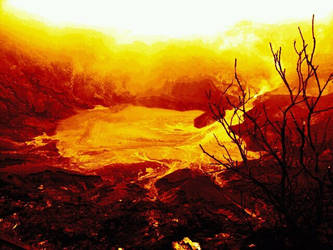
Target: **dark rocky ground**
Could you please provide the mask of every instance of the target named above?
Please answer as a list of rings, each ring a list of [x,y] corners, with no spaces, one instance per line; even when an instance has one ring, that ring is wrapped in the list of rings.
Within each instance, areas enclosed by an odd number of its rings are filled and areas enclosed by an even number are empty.
[[[181,241],[184,237],[188,237],[195,242],[199,242],[203,249],[226,248],[234,248],[238,244],[233,237],[238,234],[240,240],[246,233],[247,229],[245,225],[241,225],[239,215],[243,212],[229,200],[223,193],[222,189],[213,182],[211,178],[196,170],[184,169],[176,171],[156,181],[155,186],[155,194],[144,188],[146,180],[141,182],[136,182],[133,175],[132,180],[120,178],[109,179],[94,175],[84,175],[57,169],[52,169],[32,173],[21,174],[15,173],[0,173],[0,242],[9,249],[23,248],[70,249],[80,249],[84,248],[95,249],[131,248],[142,249],[172,249],[172,242]]]

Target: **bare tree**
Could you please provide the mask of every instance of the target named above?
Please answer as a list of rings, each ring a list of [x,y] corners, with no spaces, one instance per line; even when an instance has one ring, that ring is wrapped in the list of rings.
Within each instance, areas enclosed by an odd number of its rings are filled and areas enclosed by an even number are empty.
[[[296,66],[297,78],[296,83],[289,80],[281,60],[282,49],[275,50],[270,42],[270,47],[276,71],[279,75],[288,94],[259,102],[252,108],[256,95],[251,94],[251,90],[242,83],[237,72],[237,60],[235,60],[234,71],[235,81],[226,88],[225,94],[233,87],[238,88],[239,96],[237,102],[226,99],[233,108],[233,114],[229,117],[225,116],[220,105],[209,100],[209,104],[212,115],[222,126],[228,136],[236,147],[242,161],[238,162],[232,155],[229,148],[216,137],[217,146],[221,148],[221,156],[216,156],[207,151],[200,145],[203,152],[219,165],[224,173],[231,173],[237,176],[247,185],[248,189],[245,193],[253,201],[259,200],[267,205],[266,210],[270,209],[271,214],[260,215],[266,227],[284,228],[290,241],[298,237],[299,241],[296,245],[311,239],[311,242],[323,242],[323,244],[331,244],[330,239],[332,235],[332,185],[331,166],[333,159],[333,143],[331,113],[333,107],[329,106],[328,97],[323,94],[333,79],[333,73],[323,82],[318,72],[318,65],[314,64],[316,47],[316,41],[313,15],[312,22],[312,41],[310,45],[305,41],[302,31],[298,28],[301,42],[299,46],[294,40],[294,50],[298,57]],[[248,154],[251,149],[258,152],[258,159],[251,159]],[[244,209],[249,208],[247,204],[242,204]],[[274,103],[274,99],[276,104],[270,105],[269,101]]]

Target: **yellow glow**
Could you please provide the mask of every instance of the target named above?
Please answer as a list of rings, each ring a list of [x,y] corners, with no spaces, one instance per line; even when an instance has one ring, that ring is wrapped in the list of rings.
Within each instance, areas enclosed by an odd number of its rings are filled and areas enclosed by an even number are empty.
[[[241,160],[240,156],[235,145],[231,143],[225,132],[218,122],[212,124],[203,128],[195,128],[193,122],[196,117],[200,115],[203,111],[195,110],[183,112],[172,110],[134,106],[108,108],[97,106],[93,109],[81,111],[77,114],[61,121],[57,128],[56,134],[52,136],[43,135],[36,138],[27,145],[44,146],[44,140],[52,139],[57,141],[57,148],[62,156],[70,158],[75,167],[80,165],[80,171],[93,170],[113,163],[133,163],[149,161],[162,163],[172,168],[174,164],[177,168],[187,166],[192,163],[206,164],[212,161],[207,156],[203,155],[199,143],[216,156],[222,153],[216,145],[216,140],[214,135],[218,135],[220,142],[225,143],[229,147],[231,155],[235,159]],[[248,156],[255,159],[259,155],[254,152],[249,152]],[[227,111],[226,118],[231,119],[232,111]]]
[[[259,0],[170,0],[59,0],[7,0],[4,5],[5,9],[12,11],[24,11],[48,23],[60,26],[66,26],[71,25],[92,27],[100,30],[116,32],[128,37],[149,37],[184,38],[196,36],[213,36],[229,28],[236,23],[243,20],[266,23],[271,23],[299,19],[309,19],[313,13],[318,19],[324,18],[331,14],[333,9],[333,1],[321,0],[314,1],[298,0],[281,0],[277,1]]]
[[[134,106],[129,106],[124,109],[115,112],[107,108],[98,107],[92,110],[83,111],[76,115],[61,121],[57,129],[57,133],[53,138],[59,141],[57,146],[61,154],[72,159],[72,161],[79,163],[81,167],[92,168],[96,168],[113,163],[122,163],[169,159],[185,161],[189,159],[193,160],[200,152],[197,142],[204,136],[203,130],[198,129],[193,126],[193,119],[201,114],[203,111],[191,111],[183,112],[161,109],[156,109]],[[181,147],[189,147],[189,150],[185,150]],[[186,157],[187,153],[191,156]]]

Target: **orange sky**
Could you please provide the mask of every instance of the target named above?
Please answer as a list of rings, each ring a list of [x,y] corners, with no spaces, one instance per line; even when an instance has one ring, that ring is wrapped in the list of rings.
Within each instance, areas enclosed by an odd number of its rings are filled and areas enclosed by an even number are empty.
[[[260,0],[235,0],[231,1],[221,0],[167,0],[142,0],[138,1],[130,0],[60,0],[56,1],[50,0],[5,0],[4,5],[5,9],[20,15],[30,15],[49,24],[60,26],[82,26],[94,28],[109,33],[117,34],[118,39],[122,41],[132,41],[136,39],[148,41],[172,38],[188,38],[199,37],[207,39],[214,37],[230,28],[237,23],[244,20],[259,23],[276,23],[296,21],[307,19],[314,13],[318,20],[327,18],[333,11],[333,2],[325,0],[310,1],[298,0],[291,1],[287,0],[274,1]]]

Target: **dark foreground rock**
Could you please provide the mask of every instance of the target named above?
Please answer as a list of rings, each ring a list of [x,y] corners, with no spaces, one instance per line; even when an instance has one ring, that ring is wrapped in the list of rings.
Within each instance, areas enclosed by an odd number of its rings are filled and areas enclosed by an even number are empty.
[[[108,249],[119,248],[168,249],[172,248],[172,242],[181,242],[186,237],[198,243],[204,248],[215,248],[234,244],[230,235],[230,231],[241,233],[243,227],[239,223],[240,218],[235,215],[242,213],[228,198],[223,196],[223,190],[214,183],[211,178],[196,170],[185,169],[174,172],[158,180],[156,184],[155,196],[143,186],[146,182],[136,181],[124,182],[111,180],[94,175],[89,176],[61,170],[49,170],[27,174],[5,173],[0,173],[0,219],[1,243],[10,249],[14,245],[18,247],[30,247],[52,249],[75,249],[79,248]]]

